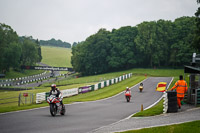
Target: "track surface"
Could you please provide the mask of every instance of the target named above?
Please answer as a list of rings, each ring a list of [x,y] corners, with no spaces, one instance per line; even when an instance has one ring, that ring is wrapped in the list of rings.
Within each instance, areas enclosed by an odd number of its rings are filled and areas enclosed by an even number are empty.
[[[44,108],[32,110],[17,112],[9,113],[0,115],[0,133],[12,133],[10,132],[18,133],[56,133],[84,133],[92,131],[100,127],[108,125],[114,123],[127,117],[134,113],[138,112],[141,108],[141,104],[143,104],[144,108],[148,107],[155,102],[162,96],[162,92],[155,92],[155,88],[158,82],[167,82],[167,86],[170,82],[172,78],[161,78],[157,77],[155,78],[149,78],[143,82],[144,86],[144,89],[142,93],[139,92],[138,85],[132,88],[132,98],[130,103],[127,103],[124,96],[124,92],[111,98],[106,99],[92,102],[76,103],[77,104],[66,105],[67,113],[65,116],[60,116],[52,117],[49,112],[49,108]]]

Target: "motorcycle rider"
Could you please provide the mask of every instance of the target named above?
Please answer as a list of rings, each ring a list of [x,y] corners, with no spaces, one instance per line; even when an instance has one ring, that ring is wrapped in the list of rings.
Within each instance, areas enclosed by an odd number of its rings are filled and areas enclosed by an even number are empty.
[[[52,84],[51,86],[51,90],[50,91],[49,96],[52,95],[54,95],[59,99],[62,106],[63,109],[64,107],[64,103],[63,105],[62,98],[63,100],[62,94],[58,88],[56,88],[56,84]]]
[[[129,87],[126,87],[125,95],[128,94],[130,95],[131,98],[131,91]]]

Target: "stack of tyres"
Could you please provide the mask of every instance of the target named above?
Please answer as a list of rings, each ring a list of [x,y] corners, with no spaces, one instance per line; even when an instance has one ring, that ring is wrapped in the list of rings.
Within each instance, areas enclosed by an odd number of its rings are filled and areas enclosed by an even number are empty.
[[[177,92],[175,91],[167,91],[168,103],[168,108],[167,112],[169,113],[173,113],[178,111],[177,104]]]

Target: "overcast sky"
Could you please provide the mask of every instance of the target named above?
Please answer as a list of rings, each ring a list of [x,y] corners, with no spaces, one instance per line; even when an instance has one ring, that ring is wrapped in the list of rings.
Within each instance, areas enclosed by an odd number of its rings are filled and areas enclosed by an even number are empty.
[[[0,0],[0,23],[4,23],[10,26],[21,36],[31,36],[35,39],[44,40],[48,40],[52,38],[59,39],[70,43],[83,41],[91,35],[96,33],[100,28],[105,28],[108,30],[117,29],[123,26],[135,26],[140,23],[144,21],[156,21],[160,19],[169,20],[175,21],[173,20],[177,18],[184,16],[193,16],[199,6],[195,0]]]

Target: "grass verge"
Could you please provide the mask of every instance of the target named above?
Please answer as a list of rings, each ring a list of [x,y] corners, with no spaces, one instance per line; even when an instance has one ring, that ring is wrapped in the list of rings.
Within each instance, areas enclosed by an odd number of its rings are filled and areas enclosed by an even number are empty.
[[[194,121],[192,122],[187,122],[182,124],[178,124],[167,126],[156,127],[150,128],[146,128],[138,130],[134,130],[123,132],[120,133],[156,133],[154,132],[159,133],[198,133],[200,132],[199,128],[200,130],[200,121]]]
[[[3,79],[8,79],[22,77],[30,76],[40,74],[45,71],[41,70],[36,70],[38,71],[34,70],[25,70],[22,72],[18,72],[11,69],[10,71],[6,73],[6,77],[4,78],[0,78]]]
[[[151,108],[148,109],[137,113],[132,116],[134,117],[144,117],[158,115],[163,113],[163,100],[161,100],[161,101]]]

